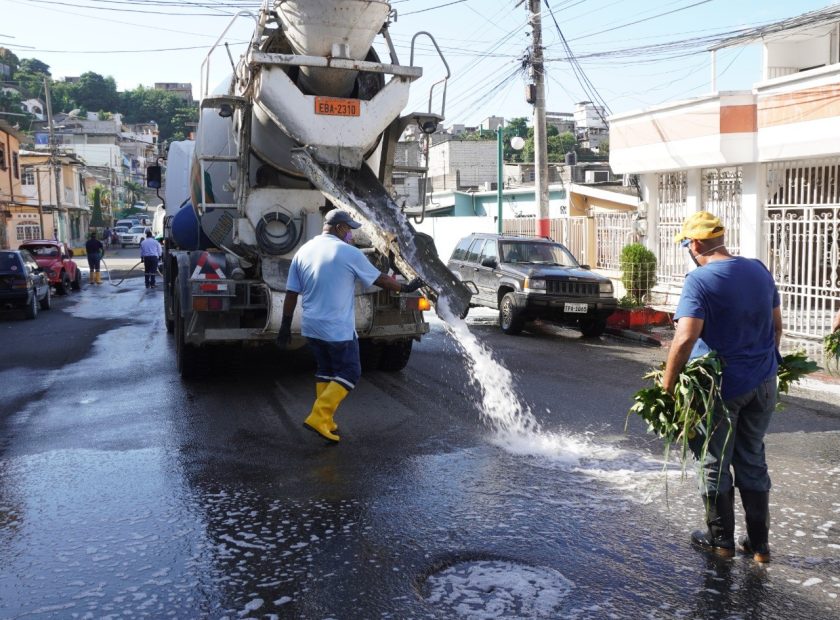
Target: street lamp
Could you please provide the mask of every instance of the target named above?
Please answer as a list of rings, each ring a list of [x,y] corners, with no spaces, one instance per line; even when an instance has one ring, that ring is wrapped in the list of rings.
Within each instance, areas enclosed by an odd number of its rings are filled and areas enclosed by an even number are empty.
[[[497,129],[497,161],[498,165],[497,174],[497,233],[503,234],[503,167],[504,163],[503,158],[503,129],[501,125]],[[524,139],[518,136],[514,136],[509,143],[513,149],[518,151],[522,149],[525,143]]]

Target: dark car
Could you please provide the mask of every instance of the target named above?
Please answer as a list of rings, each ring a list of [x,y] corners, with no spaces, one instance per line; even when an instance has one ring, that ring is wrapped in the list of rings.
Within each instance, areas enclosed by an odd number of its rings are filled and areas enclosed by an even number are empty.
[[[606,319],[617,307],[612,284],[608,278],[592,272],[587,265],[581,265],[566,247],[548,238],[476,233],[460,240],[447,265],[461,280],[474,282],[479,292],[472,297],[471,305],[498,309],[501,329],[508,334],[518,334],[528,320],[541,319],[576,327],[586,336],[596,337],[602,334],[606,326]]]
[[[46,273],[51,285],[55,287],[57,292],[62,295],[66,294],[73,290],[81,290],[82,274],[70,251],[64,243],[52,240],[34,240],[22,243],[19,248],[29,251],[34,257],[38,264]]]
[[[33,319],[37,316],[39,308],[47,311],[51,306],[51,287],[46,273],[38,264],[32,254],[26,250],[0,250],[0,308],[17,308],[24,309],[27,318]]]

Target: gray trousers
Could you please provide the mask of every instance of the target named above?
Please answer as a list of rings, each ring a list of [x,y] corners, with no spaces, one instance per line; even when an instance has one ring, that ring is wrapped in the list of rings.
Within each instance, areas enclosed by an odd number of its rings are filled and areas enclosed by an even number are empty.
[[[764,438],[776,405],[777,395],[777,380],[775,375],[751,391],[725,402],[731,422],[731,431],[725,420],[722,408],[718,405],[714,413],[713,432],[702,466],[700,481],[701,493],[708,495],[728,493],[733,485],[745,491],[766,492],[770,490],[771,483],[766,464]],[[690,444],[696,459],[700,457],[699,451],[703,438],[698,435]]]

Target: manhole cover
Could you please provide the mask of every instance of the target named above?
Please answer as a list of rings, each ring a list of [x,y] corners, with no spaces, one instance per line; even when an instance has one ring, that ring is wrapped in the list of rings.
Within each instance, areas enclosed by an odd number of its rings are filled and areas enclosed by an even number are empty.
[[[426,602],[445,610],[455,617],[477,619],[506,618],[556,618],[562,602],[575,585],[559,572],[550,568],[529,566],[508,561],[491,560],[456,563],[427,577],[424,586]]]

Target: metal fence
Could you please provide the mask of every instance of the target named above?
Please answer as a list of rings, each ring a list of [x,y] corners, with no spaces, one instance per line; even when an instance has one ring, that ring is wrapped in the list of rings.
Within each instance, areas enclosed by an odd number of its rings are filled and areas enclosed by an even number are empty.
[[[673,238],[681,229],[682,223],[686,215],[687,177],[685,171],[659,174],[659,192],[658,215],[657,279],[659,283],[682,286],[685,273],[685,254],[678,245],[673,242]]]
[[[594,216],[595,223],[596,253],[596,267],[601,269],[620,270],[620,257],[622,249],[634,241],[633,222],[634,214],[630,212],[597,212]]]
[[[725,240],[728,251],[733,254],[740,254],[740,218],[742,199],[742,169],[738,167],[703,169],[702,174],[702,205],[703,209],[719,217],[725,227]]]
[[[803,162],[781,162],[767,165],[767,198],[765,209],[764,229],[766,236],[766,262],[777,284],[782,300],[782,312],[785,332],[790,335],[808,338],[821,338],[829,329],[833,315],[840,309],[840,189],[837,182],[840,177],[840,159],[826,159]]]
[[[564,244],[579,260],[584,261],[584,257],[588,256],[588,218],[584,216],[565,218],[554,218],[549,220],[549,236],[554,240]],[[507,219],[503,221],[503,233],[536,236],[536,218],[526,217],[522,218]]]

